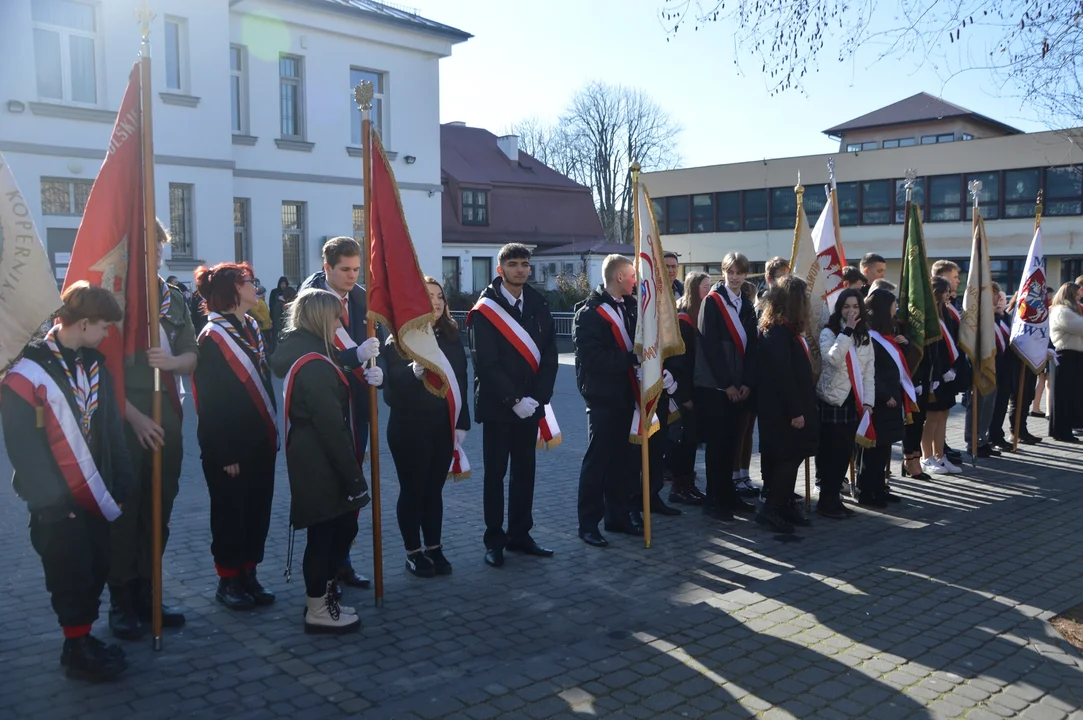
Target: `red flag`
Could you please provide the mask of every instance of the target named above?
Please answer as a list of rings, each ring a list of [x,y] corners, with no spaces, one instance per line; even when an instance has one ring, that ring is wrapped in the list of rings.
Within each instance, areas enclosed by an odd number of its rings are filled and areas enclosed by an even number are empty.
[[[132,69],[104,162],[93,185],[76,238],[64,282],[64,288],[81,279],[111,291],[124,311],[122,328],[113,327],[99,349],[106,356],[106,366],[113,377],[120,408],[125,406],[124,375],[124,360],[149,347],[149,332],[144,221],[140,88],[140,68],[137,62]]]
[[[443,398],[448,390],[448,378],[445,369],[446,361],[432,330],[432,306],[405,219],[395,178],[377,133],[372,132],[373,160],[371,187],[370,269],[366,288],[369,319],[386,326],[395,336],[398,349],[411,359],[427,368],[424,378],[427,389]]]

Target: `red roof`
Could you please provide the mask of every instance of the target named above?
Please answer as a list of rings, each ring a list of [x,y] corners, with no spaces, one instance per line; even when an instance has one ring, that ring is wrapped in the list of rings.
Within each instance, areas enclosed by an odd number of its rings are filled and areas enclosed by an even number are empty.
[[[571,180],[522,151],[518,152],[518,162],[512,162],[498,145],[497,136],[487,130],[459,125],[441,125],[442,178],[445,189],[442,198],[443,242],[502,244],[516,242],[544,247],[605,240],[590,189]],[[485,226],[462,225],[461,220],[461,196],[464,189],[488,190],[489,225]]]

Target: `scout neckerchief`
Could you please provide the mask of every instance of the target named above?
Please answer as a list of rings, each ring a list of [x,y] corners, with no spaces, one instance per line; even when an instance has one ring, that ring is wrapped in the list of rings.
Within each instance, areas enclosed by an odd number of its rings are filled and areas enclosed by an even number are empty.
[[[56,325],[49,330],[45,338],[45,343],[64,371],[80,412],[80,427],[84,437],[89,438],[91,419],[98,406],[99,376],[98,362],[91,362],[88,373],[84,368],[80,353],[75,353],[75,375],[71,372],[61,353],[56,338],[60,326]]]

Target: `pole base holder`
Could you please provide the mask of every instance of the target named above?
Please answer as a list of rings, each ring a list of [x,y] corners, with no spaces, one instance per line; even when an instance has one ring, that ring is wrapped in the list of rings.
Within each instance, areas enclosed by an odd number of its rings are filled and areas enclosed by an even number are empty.
[[[162,636],[157,636],[153,638],[152,647],[154,651],[161,651],[163,647],[162,640]]]

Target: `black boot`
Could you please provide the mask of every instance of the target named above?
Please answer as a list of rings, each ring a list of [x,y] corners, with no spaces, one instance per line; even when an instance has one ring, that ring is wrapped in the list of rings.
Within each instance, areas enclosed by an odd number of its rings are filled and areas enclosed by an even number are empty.
[[[123,640],[133,641],[141,639],[144,635],[147,629],[140,621],[136,611],[131,584],[122,586],[110,586],[110,602],[109,621],[110,629],[114,637]]]
[[[670,503],[691,505],[696,506],[703,506],[703,500],[695,490],[693,479],[689,476],[679,477],[675,476],[672,482],[668,498]]]
[[[133,582],[135,595],[136,611],[140,620],[149,625],[152,621],[153,595],[152,581],[140,579]],[[183,626],[186,621],[184,614],[162,603],[161,610],[163,627],[176,628]]]
[[[92,682],[104,682],[116,680],[128,665],[122,655],[118,655],[115,650],[88,634],[77,638],[70,638],[65,640],[60,662],[66,669],[66,673],[69,678],[85,680]]]
[[[274,593],[264,588],[258,580],[255,567],[250,567],[241,572],[240,579],[245,591],[253,598],[256,606],[267,606],[273,604],[276,600]]]
[[[252,595],[247,592],[242,580],[239,576],[220,578],[219,585],[215,596],[217,601],[229,609],[238,611],[249,610],[255,607],[256,603]]]

